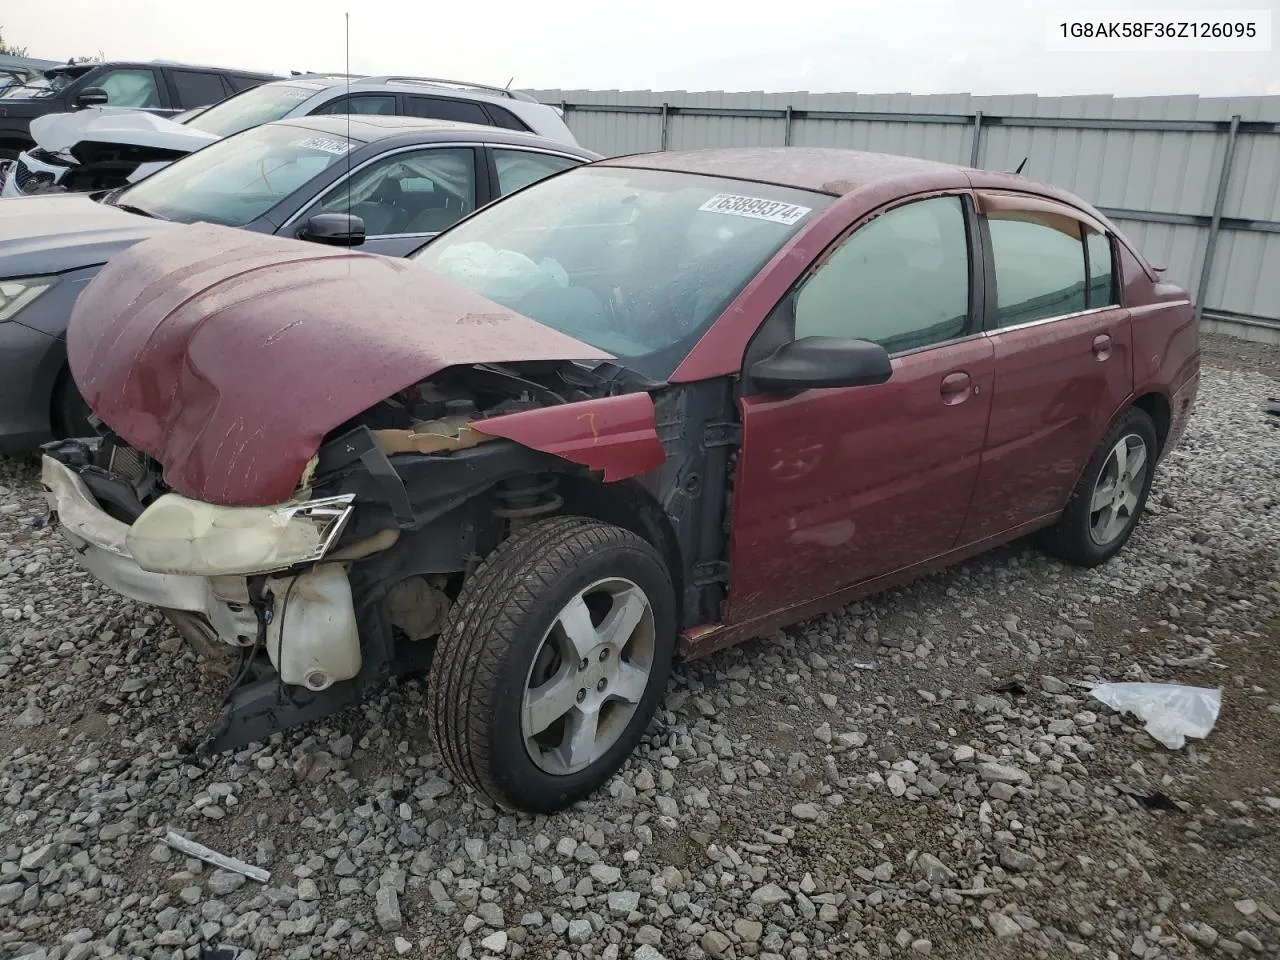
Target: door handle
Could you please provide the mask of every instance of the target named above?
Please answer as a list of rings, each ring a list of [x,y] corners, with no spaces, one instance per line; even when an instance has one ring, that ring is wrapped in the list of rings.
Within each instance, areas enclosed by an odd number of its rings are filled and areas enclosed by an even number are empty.
[[[944,403],[950,405],[961,403],[968,399],[974,389],[971,385],[971,377],[965,372],[960,371],[950,373],[942,379],[940,386],[940,394]]]
[[[1112,352],[1112,339],[1110,335],[1106,334],[1099,334],[1093,339],[1092,348],[1094,354],[1097,360],[1104,361],[1108,359]]]

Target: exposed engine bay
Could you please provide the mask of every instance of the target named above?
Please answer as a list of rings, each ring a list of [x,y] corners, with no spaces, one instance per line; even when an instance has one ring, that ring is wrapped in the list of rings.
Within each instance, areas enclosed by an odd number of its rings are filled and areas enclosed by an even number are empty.
[[[299,481],[294,498],[325,539],[321,558],[245,576],[207,576],[211,593],[180,609],[159,605],[192,647],[207,659],[235,660],[222,668],[237,678],[222,715],[203,746],[212,752],[239,747],[281,728],[338,710],[392,675],[424,671],[464,581],[496,546],[520,527],[558,512],[601,516],[667,545],[673,570],[689,567],[687,620],[698,624],[714,617],[724,586],[713,574],[723,550],[727,478],[702,486],[707,458],[729,453],[687,444],[687,431],[701,437],[705,427],[685,414],[715,383],[673,388],[650,382],[614,362],[526,361],[450,367],[389,397],[331,431]],[[672,414],[652,465],[662,467],[624,483],[601,484],[603,469],[513,441],[495,426],[569,405],[587,435],[586,450],[609,449],[607,404],[620,402],[656,410]],[[171,499],[195,505],[170,489],[159,463],[108,431],[96,441],[71,440],[49,445],[45,453],[71,469],[136,550],[147,519]],[[714,405],[698,414],[705,420],[722,413],[729,394],[715,390]],[[693,505],[709,495],[718,503],[709,524]],[[195,509],[175,521],[197,529],[205,522]],[[682,558],[711,554],[699,573]],[[244,513],[268,508],[209,508]]]

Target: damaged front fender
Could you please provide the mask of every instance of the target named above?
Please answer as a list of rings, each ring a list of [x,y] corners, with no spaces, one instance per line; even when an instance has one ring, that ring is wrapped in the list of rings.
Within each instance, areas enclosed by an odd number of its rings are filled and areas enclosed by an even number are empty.
[[[665,454],[658,434],[653,400],[648,393],[639,392],[601,398],[498,416],[472,423],[472,429],[479,433],[511,440],[524,446],[603,473],[605,482],[614,482],[638,476],[657,468],[664,462]]]

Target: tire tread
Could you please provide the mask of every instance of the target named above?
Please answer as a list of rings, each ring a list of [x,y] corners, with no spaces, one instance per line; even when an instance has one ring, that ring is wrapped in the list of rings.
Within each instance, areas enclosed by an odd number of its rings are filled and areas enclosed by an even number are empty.
[[[494,775],[487,728],[495,708],[495,693],[501,689],[505,655],[533,606],[587,555],[612,548],[632,548],[658,555],[647,542],[627,530],[582,517],[566,516],[535,522],[502,542],[465,582],[438,641],[427,686],[428,728],[447,766],[464,782],[504,805],[515,805],[516,798],[508,797]]]

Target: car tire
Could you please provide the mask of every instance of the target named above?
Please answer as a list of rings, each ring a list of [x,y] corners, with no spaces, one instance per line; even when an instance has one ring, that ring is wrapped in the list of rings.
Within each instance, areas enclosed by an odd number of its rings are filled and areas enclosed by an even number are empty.
[[[68,369],[64,368],[55,385],[53,401],[53,430],[57,439],[85,437],[93,437],[96,433],[88,419],[91,411],[81,395]]]
[[[555,812],[595,792],[625,761],[643,735],[665,691],[674,654],[677,630],[673,587],[663,559],[649,543],[625,529],[584,518],[556,517],[533,523],[502,542],[467,580],[439,639],[428,678],[427,701],[428,725],[448,767],[461,779],[506,808],[545,813]]]
[[[1069,563],[1083,567],[1095,567],[1108,561],[1126,544],[1141,517],[1151,485],[1158,449],[1157,434],[1151,418],[1141,409],[1131,408],[1107,431],[1082,474],[1058,523],[1046,532],[1043,542],[1048,551]],[[1134,458],[1141,456],[1141,462],[1135,467]]]

